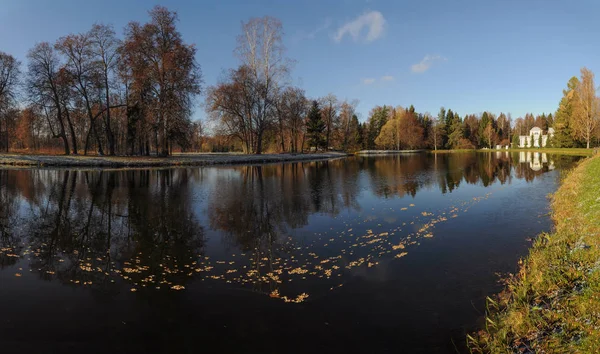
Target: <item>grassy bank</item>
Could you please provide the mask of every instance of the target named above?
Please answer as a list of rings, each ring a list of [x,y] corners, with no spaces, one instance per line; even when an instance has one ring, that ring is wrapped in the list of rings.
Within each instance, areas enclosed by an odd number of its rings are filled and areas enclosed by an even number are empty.
[[[439,150],[428,150],[429,153],[439,154],[454,153],[477,152],[538,152],[552,154],[568,155],[579,156],[592,156],[595,151],[594,149],[576,148],[525,148],[523,149],[516,148],[512,149],[461,149]]]
[[[515,148],[513,149],[504,150],[502,151],[517,152],[539,152],[551,154],[571,155],[576,156],[593,156],[595,149],[577,148],[531,148],[529,149],[525,148],[523,149]],[[489,150],[482,150],[485,151],[491,151]]]
[[[556,225],[554,233],[539,235],[528,256],[522,263],[518,274],[507,280],[507,289],[495,299],[489,299],[486,329],[468,338],[471,351],[477,353],[600,353],[600,156],[585,160],[567,176],[552,200],[552,217]]]
[[[224,165],[241,164],[252,164],[285,162],[318,160],[338,158],[348,156],[348,154],[332,152],[330,153],[298,154],[270,154],[254,155],[232,154],[178,154],[169,157],[123,156],[98,156],[64,155],[60,156],[54,155],[33,155],[11,154],[0,154],[0,165],[40,167],[46,166],[63,167],[89,167],[102,168],[107,167],[111,168],[144,167],[189,166]]]

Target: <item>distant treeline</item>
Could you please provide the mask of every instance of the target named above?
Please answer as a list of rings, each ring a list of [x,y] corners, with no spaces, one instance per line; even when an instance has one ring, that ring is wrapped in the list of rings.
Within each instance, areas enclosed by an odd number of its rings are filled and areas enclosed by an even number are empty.
[[[238,67],[224,72],[223,79],[206,89],[204,106],[208,117],[206,122],[192,120],[193,109],[201,103],[195,99],[201,92],[202,79],[195,46],[185,43],[177,29],[177,14],[157,5],[150,11],[148,23],[129,22],[121,39],[110,26],[95,24],[88,32],[61,37],[53,44],[37,43],[27,54],[27,71],[23,74],[19,60],[0,51],[0,150],[73,154],[167,155],[175,151],[242,151],[248,153],[332,150],[354,151],[366,149],[468,149],[518,145],[520,135],[527,135],[534,125],[545,131],[552,126],[556,134],[548,141],[551,147],[573,147],[597,145],[600,134],[599,100],[596,94],[593,72],[583,67],[580,79],[572,77],[556,112],[538,115],[528,114],[513,120],[510,114],[486,112],[461,116],[450,109],[441,108],[437,115],[417,112],[412,105],[407,108],[384,105],[373,108],[363,123],[356,114],[357,100],[340,100],[333,94],[318,98],[309,98],[303,90],[290,84],[293,61],[286,56],[281,22],[273,17],[253,18],[243,24],[234,52],[240,63]]]

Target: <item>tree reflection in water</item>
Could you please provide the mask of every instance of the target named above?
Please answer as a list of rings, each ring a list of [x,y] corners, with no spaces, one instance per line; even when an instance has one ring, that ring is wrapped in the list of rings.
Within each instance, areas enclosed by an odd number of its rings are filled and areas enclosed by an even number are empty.
[[[402,257],[419,239],[432,237],[436,224],[449,220],[485,198],[488,194],[467,200],[435,213],[426,210],[399,214],[415,205],[409,204],[393,212],[402,218],[385,225],[371,223],[361,200],[366,196],[382,199],[414,197],[423,189],[438,188],[442,194],[452,192],[465,183],[485,186],[510,183],[514,177],[530,182],[543,173],[572,164],[573,158],[532,153],[518,154],[496,152],[472,154],[423,154],[349,158],[339,160],[255,166],[184,169],[99,171],[95,170],[0,170],[0,270],[20,262],[44,279],[52,279],[74,286],[85,286],[107,293],[115,293],[122,289],[134,291],[181,290],[194,279],[230,283],[291,302],[305,301],[309,294],[343,286],[343,274],[357,268],[372,267],[382,260]],[[218,234],[229,255],[214,259],[207,251],[206,227]],[[343,213],[366,214],[366,218],[344,222],[344,227],[334,229],[320,219],[334,221]],[[198,188],[206,190],[206,199],[200,202],[194,198]]]

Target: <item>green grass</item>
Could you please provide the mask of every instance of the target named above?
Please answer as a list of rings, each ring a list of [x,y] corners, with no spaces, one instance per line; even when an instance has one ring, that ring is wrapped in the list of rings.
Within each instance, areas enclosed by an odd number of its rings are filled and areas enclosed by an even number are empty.
[[[505,353],[524,352],[528,349],[536,353],[600,353],[600,155],[585,160],[566,177],[552,200],[552,216],[556,226],[554,233],[539,235],[526,259],[522,261],[519,273],[506,280],[506,289],[494,299],[488,299],[488,310],[485,329],[468,337],[469,347],[473,353]]]
[[[514,148],[506,150],[503,151],[516,152],[541,152],[551,154],[571,155],[578,156],[592,156],[594,153],[594,149],[576,148],[528,148],[530,149],[524,148]]]
[[[434,150],[430,150],[427,152],[437,154],[455,153],[478,152],[539,152],[551,154],[571,155],[576,156],[593,156],[595,149],[575,148],[513,148],[511,149],[466,149]]]

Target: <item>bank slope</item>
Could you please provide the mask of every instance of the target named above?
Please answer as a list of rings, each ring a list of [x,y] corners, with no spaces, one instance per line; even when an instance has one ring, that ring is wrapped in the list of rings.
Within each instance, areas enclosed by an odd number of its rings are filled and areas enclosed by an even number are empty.
[[[471,351],[475,353],[600,353],[600,155],[585,160],[567,176],[552,200],[553,218],[556,227],[554,233],[539,235],[528,256],[522,263],[518,274],[507,280],[506,290],[495,299],[488,299],[488,316],[486,320],[486,329],[468,338]]]
[[[137,168],[150,167],[190,166],[228,165],[241,164],[245,165],[252,164],[290,162],[301,162],[340,158],[350,155],[346,153],[330,152],[328,153],[300,154],[271,154],[249,155],[230,153],[175,154],[169,157],[123,156],[93,156],[71,155],[66,156],[44,155],[0,154],[0,165],[15,166],[30,166],[41,167],[45,166],[64,167],[122,168],[133,167]]]

